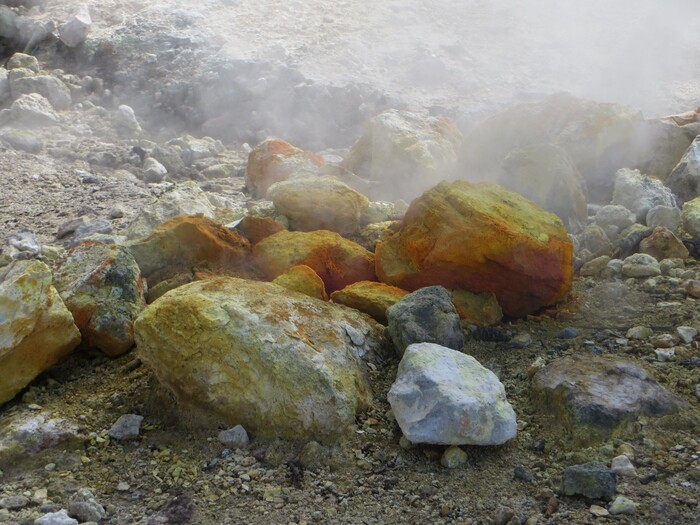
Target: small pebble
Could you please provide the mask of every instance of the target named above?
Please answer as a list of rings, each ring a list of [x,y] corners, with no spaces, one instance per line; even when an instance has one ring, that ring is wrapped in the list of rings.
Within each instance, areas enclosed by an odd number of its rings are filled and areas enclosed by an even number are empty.
[[[126,492],[130,490],[130,485],[126,482],[119,482],[117,486],[117,491],[122,492]]]
[[[660,348],[655,350],[656,357],[658,361],[663,362],[667,362],[673,360],[675,356],[675,348]]]
[[[514,470],[514,479],[518,479],[527,482],[534,482],[534,475],[522,466],[517,466]]]
[[[631,328],[627,331],[626,336],[628,339],[641,340],[649,338],[654,332],[648,327],[642,326],[636,326]]]
[[[592,515],[596,517],[605,517],[610,515],[609,511],[603,507],[596,505],[591,505],[590,509],[589,509]]]
[[[223,431],[218,434],[218,440],[225,446],[232,449],[242,449],[247,447],[250,442],[247,432],[241,424],[234,427]]]
[[[464,464],[467,460],[467,454],[459,447],[454,445],[447,448],[443,454],[441,460],[442,466],[451,469],[456,468]]]
[[[618,496],[608,507],[609,512],[613,515],[628,514],[633,514],[636,512],[638,505],[630,499],[623,496]]]
[[[560,339],[572,339],[577,337],[578,336],[578,332],[575,328],[571,327],[566,327],[559,332],[557,336]]]
[[[108,215],[110,219],[114,219],[123,218],[125,214],[125,212],[124,208],[120,205],[114,205],[110,210],[108,214]]]
[[[680,326],[676,328],[676,333],[685,344],[690,344],[698,334],[698,330],[692,327],[684,326]]]

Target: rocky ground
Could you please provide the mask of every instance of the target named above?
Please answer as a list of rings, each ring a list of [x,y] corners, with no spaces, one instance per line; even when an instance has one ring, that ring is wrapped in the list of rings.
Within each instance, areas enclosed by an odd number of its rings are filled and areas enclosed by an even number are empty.
[[[594,523],[598,522],[694,524],[700,522],[700,371],[698,284],[700,269],[691,234],[684,237],[691,250],[682,263],[640,262],[655,269],[634,274],[608,264],[638,250],[639,240],[624,253],[618,232],[638,221],[619,211],[584,206],[585,232],[576,234],[576,271],[571,292],[557,306],[483,330],[463,325],[464,351],[499,376],[517,416],[518,436],[503,446],[462,446],[451,469],[445,446],[412,445],[404,439],[386,398],[400,362],[395,356],[368,368],[373,403],[337,445],[251,436],[250,446],[233,447],[220,443],[218,429],[192,426],[135,351],[111,359],[95,349],[78,351],[45,372],[0,409],[0,523],[28,523],[65,508],[82,523],[351,523]],[[572,14],[544,0],[531,9],[480,2],[367,2],[288,2],[283,5],[229,0],[153,4],[135,1],[88,2],[92,20],[86,41],[73,48],[51,36],[33,39],[46,20],[67,21],[74,6],[65,2],[5,2],[39,6],[24,14],[39,24],[3,42],[6,58],[21,50],[38,59],[20,58],[22,72],[0,76],[0,240],[0,271],[13,259],[39,258],[53,266],[67,248],[92,235],[102,240],[140,237],[142,224],[133,222],[154,199],[178,191],[190,195],[174,207],[231,224],[245,215],[273,215],[270,202],[252,198],[244,176],[250,148],[273,133],[322,155],[333,167],[344,157],[370,117],[387,108],[403,108],[451,117],[467,134],[477,120],[515,101],[541,101],[542,95],[561,90],[634,105],[655,116],[685,111],[700,104],[700,60],[690,23],[696,12],[656,13],[652,1],[601,9],[592,4]],[[621,358],[640,365],[681,401],[680,411],[659,418],[638,414],[601,440],[538,397],[533,377],[546,365],[566,356]],[[615,497],[566,495],[561,483],[566,467],[595,462],[618,471]],[[126,413],[144,416],[139,433],[131,440],[109,430]],[[26,108],[16,104],[22,93],[40,93],[45,99]],[[578,48],[591,42],[586,28],[596,28],[595,46]],[[44,77],[28,88],[21,78]],[[602,67],[593,67],[611,45]],[[619,467],[622,455],[634,466]],[[12,434],[22,421],[26,430]]]

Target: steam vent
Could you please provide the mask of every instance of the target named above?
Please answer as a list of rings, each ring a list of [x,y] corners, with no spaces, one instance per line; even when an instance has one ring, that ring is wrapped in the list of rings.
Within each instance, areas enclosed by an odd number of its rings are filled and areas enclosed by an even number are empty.
[[[0,525],[318,525],[555,525],[617,522],[630,525],[698,525],[700,521],[700,38],[698,0],[530,0],[351,0],[211,0],[13,0],[0,2]]]

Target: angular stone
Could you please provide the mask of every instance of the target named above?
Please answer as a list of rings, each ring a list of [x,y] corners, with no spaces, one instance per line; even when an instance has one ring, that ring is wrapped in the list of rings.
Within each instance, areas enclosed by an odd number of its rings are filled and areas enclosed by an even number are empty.
[[[175,186],[155,201],[144,206],[126,230],[126,234],[129,239],[134,239],[150,235],[156,227],[171,218],[182,215],[195,215],[200,214],[212,220],[215,216],[215,209],[209,201],[205,193],[192,180]]]
[[[146,238],[128,242],[126,246],[133,256],[150,286],[154,286],[161,282],[183,273],[191,273],[193,269],[218,274],[248,276],[252,275],[250,268],[250,246],[247,240],[235,232],[214,221],[201,216],[178,216],[160,225]]]
[[[562,476],[561,491],[564,495],[571,496],[580,495],[590,499],[597,499],[610,500],[614,497],[616,489],[616,475],[602,463],[587,463],[569,467],[565,469]]]
[[[118,420],[113,424],[108,433],[110,437],[121,441],[135,439],[140,435],[140,427],[143,420],[143,416],[132,414],[124,414],[118,418]]]
[[[135,326],[139,354],[163,385],[171,390],[188,419],[200,420],[205,425],[242,425],[257,436],[333,440],[345,433],[357,414],[368,406],[372,395],[360,360],[384,352],[381,326],[359,313],[335,304],[316,300],[273,284],[223,277],[189,284],[169,292],[144,310]]]
[[[302,178],[275,183],[268,190],[267,195],[279,213],[286,216],[289,220],[290,229],[300,231],[329,230],[344,234],[353,233],[359,231],[361,214],[370,205],[367,198],[344,183],[330,176]]]
[[[612,204],[624,206],[636,216],[636,222],[643,223],[649,211],[653,208],[660,205],[667,206],[675,206],[676,202],[671,190],[664,185],[659,179],[643,175],[638,170],[622,169],[615,174],[614,190]]]
[[[71,95],[67,86],[59,78],[49,75],[37,75],[18,78],[10,80],[10,87],[13,97],[17,98],[22,95],[27,94],[36,93],[46,98],[56,110],[66,110],[70,108],[72,103]]]
[[[700,196],[700,136],[697,136],[671,173],[668,179],[668,186],[672,190],[682,203],[686,202]]]
[[[636,477],[636,471],[634,467],[629,458],[625,455],[620,455],[612,459],[611,466],[611,470],[617,475],[623,477],[627,476],[632,477]]]
[[[9,109],[9,118],[18,126],[32,128],[56,125],[58,122],[58,117],[50,103],[46,98],[39,94],[35,93],[31,93],[22,95],[13,102]]]
[[[133,322],[145,305],[144,286],[139,267],[127,248],[88,241],[80,244],[69,252],[66,258],[57,265],[55,276],[55,285],[81,332],[83,344],[99,349],[109,356],[121,355],[133,347]]]
[[[319,173],[319,168],[325,164],[323,157],[314,153],[297,148],[282,139],[270,138],[257,145],[249,154],[245,178],[247,187],[253,196],[259,198],[265,196],[268,189],[274,183],[286,180],[293,172],[302,172]]]
[[[245,429],[241,424],[234,427],[223,431],[218,434],[218,440],[225,446],[232,449],[245,449],[250,443],[248,435]]]
[[[259,217],[247,215],[236,225],[235,229],[250,241],[252,246],[269,236],[285,229],[284,225],[273,219],[268,217]]]
[[[462,135],[452,121],[444,117],[434,117],[401,110],[388,110],[373,118],[368,124],[362,136],[352,147],[342,166],[365,178],[380,183],[372,192],[372,198],[397,198],[412,199],[444,178],[451,170],[457,158],[457,153],[462,141]]]
[[[355,282],[376,279],[374,255],[357,244],[342,237],[334,232],[321,230],[313,232],[296,232],[282,231],[268,237],[256,244],[253,250],[255,260],[268,279],[274,279],[293,266],[306,265],[313,269],[324,282],[327,292],[331,293]]]
[[[369,315],[379,322],[385,325],[388,323],[386,313],[387,309],[395,304],[403,297],[409,293],[399,288],[376,282],[370,281],[360,281],[349,285],[342,289],[332,293],[331,296],[331,301],[353,308]]]
[[[558,216],[570,231],[579,231],[586,225],[587,213],[586,191],[583,179],[566,151],[559,147],[551,144],[535,144],[511,151],[505,159],[503,165],[503,173],[497,182],[532,201],[544,209]]]
[[[655,228],[661,226],[673,231],[677,231],[681,225],[682,221],[681,210],[674,206],[667,206],[659,205],[650,209],[647,214],[645,224],[650,228]]]
[[[386,310],[386,314],[388,322],[388,331],[398,354],[402,355],[408,346],[417,343],[433,343],[455,350],[460,350],[464,343],[459,316],[452,301],[450,292],[442,286],[432,286],[420,289],[401,298],[397,303]]]
[[[0,404],[10,400],[37,376],[71,352],[80,342],[80,333],[74,322],[71,314],[64,304],[52,283],[53,278],[50,269],[44,263],[37,261],[17,261],[0,269],[0,368],[3,372],[0,376]]]
[[[71,515],[77,518],[82,522],[98,522],[107,517],[107,513],[105,509],[97,500],[95,496],[89,489],[81,488],[71,496],[68,506],[68,510]]]
[[[456,308],[458,314],[465,323],[481,326],[488,326],[497,324],[502,320],[503,312],[496,298],[495,294],[491,293],[476,294],[463,290],[454,290],[452,293],[452,301]]]
[[[555,416],[557,423],[563,425],[575,440],[585,443],[607,438],[623,424],[635,420],[640,416],[657,417],[677,412],[684,405],[683,401],[667,391],[640,366],[628,361],[607,359],[602,357],[588,355],[559,358],[534,375],[533,385],[536,396],[543,402],[542,408]]]
[[[640,243],[640,252],[650,255],[658,261],[677,258],[683,259],[687,258],[689,254],[688,250],[680,239],[669,229],[662,227],[657,227],[650,236],[643,239]]]
[[[78,6],[71,15],[68,20],[59,26],[59,38],[67,47],[76,47],[85,41],[91,26],[92,21],[90,15],[89,10],[87,5],[83,4]]]
[[[442,183],[413,201],[398,232],[376,247],[377,271],[380,281],[409,290],[432,285],[442,285],[449,289],[463,289],[475,293],[494,292],[505,314],[514,317],[522,316],[563,299],[569,291],[573,276],[573,246],[561,221],[520,196],[493,184],[458,182]]]
[[[399,366],[397,377],[388,394],[388,398],[397,421],[405,437],[412,443],[423,443],[461,445],[500,445],[516,436],[516,416],[505,395],[505,389],[494,373],[482,366],[472,357],[438,345],[425,343],[412,345],[407,348]]]
[[[316,273],[313,269],[305,265],[298,265],[292,267],[282,274],[275,278],[272,282],[287,289],[299,292],[310,297],[326,301],[328,298],[323,281]]]
[[[65,509],[61,509],[60,511],[56,512],[48,513],[38,518],[34,521],[34,525],[79,525],[79,522],[77,520],[70,517]]]

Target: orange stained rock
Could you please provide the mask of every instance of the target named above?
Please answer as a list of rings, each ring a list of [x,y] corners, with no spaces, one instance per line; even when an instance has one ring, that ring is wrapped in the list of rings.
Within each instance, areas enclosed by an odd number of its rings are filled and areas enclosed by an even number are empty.
[[[463,181],[450,183],[443,182],[413,201],[398,232],[377,246],[376,255],[377,274],[380,281],[412,291],[422,287],[439,284],[451,289],[463,289],[475,293],[493,292],[506,315],[520,317],[563,299],[570,289],[573,275],[573,248],[562,222],[554,215],[545,211],[526,199],[495,184],[473,184]]]
[[[286,180],[294,171],[314,170],[326,164],[322,156],[315,153],[298,148],[279,138],[270,138],[257,145],[249,154],[245,177],[248,190],[256,197],[264,197],[269,187],[274,183]]]
[[[313,269],[305,265],[298,265],[292,267],[272,281],[273,283],[288,289],[300,292],[310,297],[325,301],[329,300],[326,292],[324,282]]]
[[[238,232],[249,240],[251,245],[255,245],[260,241],[269,236],[285,229],[284,225],[269,217],[245,216],[240,222],[236,228]]]
[[[341,290],[331,293],[331,299],[332,301],[355,309],[368,314],[380,323],[387,324],[386,310],[391,306],[397,303],[401,298],[409,293],[409,292],[400,288],[388,285],[383,283],[370,281],[363,281],[351,284]]]
[[[268,279],[274,279],[292,267],[298,265],[305,265],[314,270],[323,281],[327,292],[331,293],[355,282],[366,280],[376,280],[374,261],[374,255],[359,245],[342,237],[337,233],[325,230],[319,230],[312,232],[297,232],[281,231],[259,242],[253,249],[253,255],[258,266]]]

